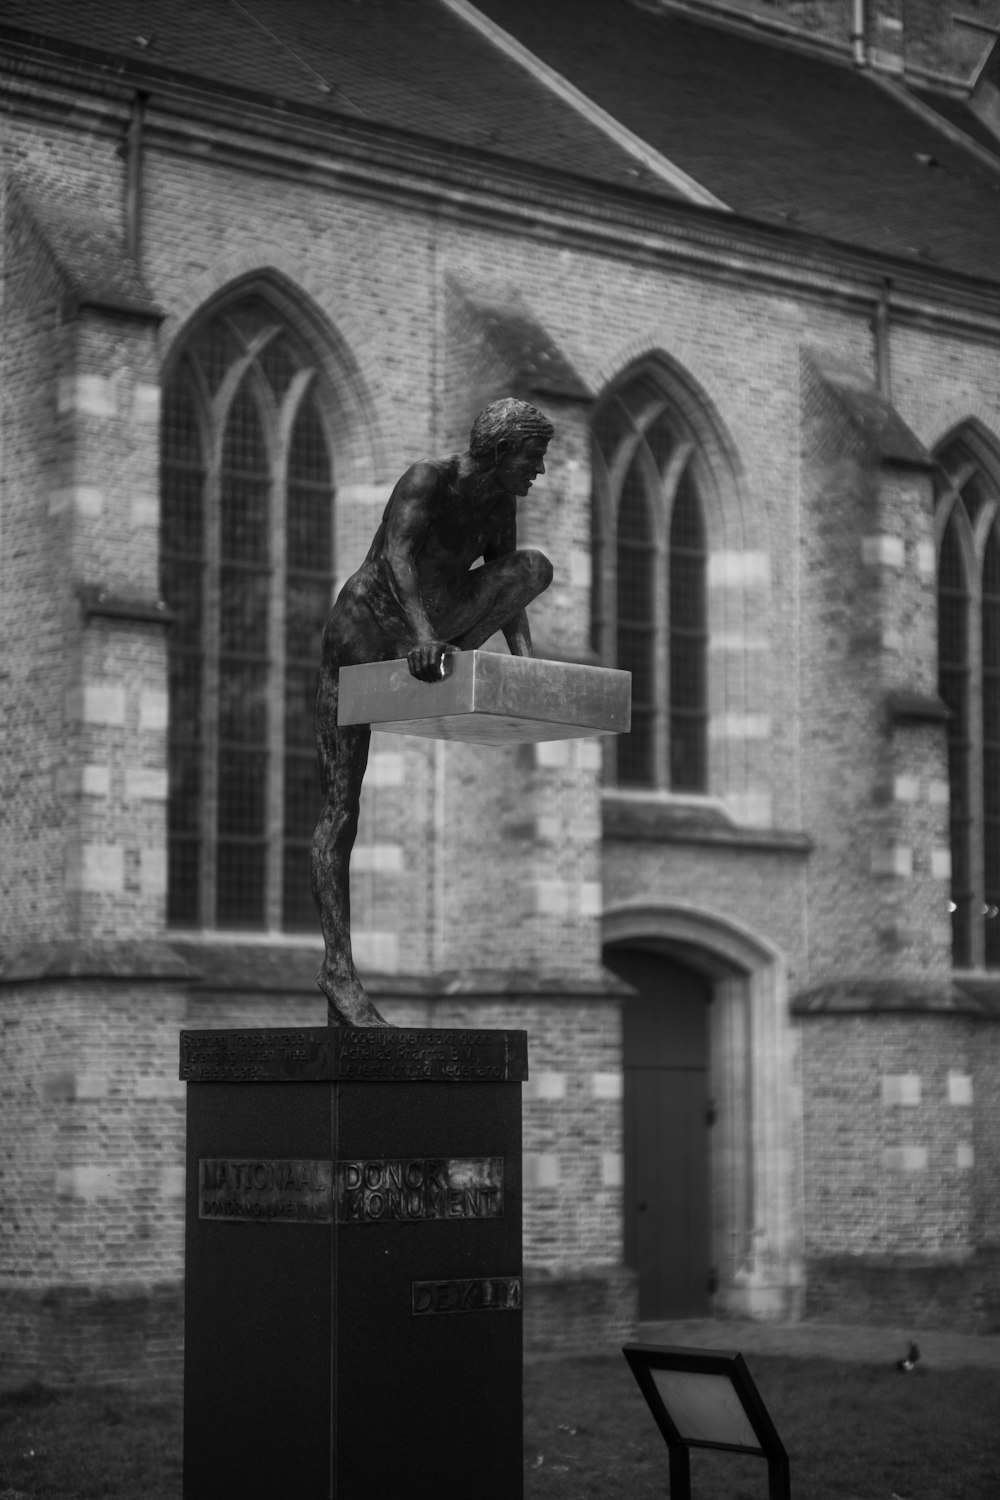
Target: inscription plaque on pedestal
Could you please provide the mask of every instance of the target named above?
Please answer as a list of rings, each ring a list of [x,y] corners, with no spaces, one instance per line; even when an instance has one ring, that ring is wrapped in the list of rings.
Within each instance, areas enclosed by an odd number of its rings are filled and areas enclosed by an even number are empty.
[[[520,1277],[507,1278],[468,1278],[455,1280],[413,1282],[413,1316],[441,1313],[480,1311],[522,1311],[522,1282]]]
[[[527,1078],[527,1040],[524,1032],[445,1029],[441,1030],[313,1027],[296,1029],[204,1031],[181,1033],[180,1077],[187,1082],[342,1081],[400,1082],[435,1081],[474,1082],[521,1082]]]
[[[247,1159],[201,1159],[198,1164],[200,1218],[252,1221],[298,1222],[329,1221],[332,1215],[332,1171],[330,1162]]]
[[[188,1080],[184,1500],[269,1500],[286,1495],[311,1500],[379,1500],[432,1493],[435,1500],[515,1500],[522,1492],[521,1370],[522,1326],[520,1082],[528,1075],[524,1032],[401,1029],[279,1028],[257,1031],[185,1032],[181,1041],[181,1076]],[[446,1434],[447,1456],[427,1485],[427,1434]]]
[[[426,1222],[430,1220],[502,1217],[504,1206],[504,1159],[494,1158],[463,1159],[459,1158],[395,1161],[338,1161],[337,1166],[337,1215],[340,1223],[381,1222]]]

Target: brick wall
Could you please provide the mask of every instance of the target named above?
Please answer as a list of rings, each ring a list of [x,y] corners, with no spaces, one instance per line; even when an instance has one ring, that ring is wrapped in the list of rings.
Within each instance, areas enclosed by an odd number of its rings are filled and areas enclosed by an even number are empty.
[[[0,1176],[7,1226],[0,1251],[0,1334],[7,1385],[40,1378],[56,1383],[136,1377],[154,1380],[177,1378],[181,1334],[183,1246],[183,1086],[176,1080],[177,1035],[183,1020],[183,994],[161,982],[136,983],[96,976],[0,988],[0,1020],[5,1066],[0,1092],[0,1113],[5,1121]]]
[[[68,337],[60,316],[60,285],[53,259],[36,228],[7,194],[4,313],[4,378],[1,397],[4,429],[4,542],[0,558],[0,611],[4,643],[5,724],[0,750],[3,761],[3,815],[5,842],[0,881],[5,918],[16,931],[47,929],[61,900],[64,808],[58,789],[59,735],[68,676],[67,603],[53,587],[53,579],[65,574],[68,559],[49,518],[49,475],[61,456],[47,441],[55,427],[58,372],[67,356]]]
[[[182,1249],[178,1222],[182,1201],[183,1089],[176,1078],[177,1031],[183,1016],[183,998],[174,992],[95,979],[5,990],[3,1017],[5,1056],[9,1064],[4,1090],[26,1127],[5,1149],[2,1169],[4,1200],[17,1206],[19,1234],[5,1239],[5,1273],[31,1284],[169,1280],[180,1274]]]
[[[887,1256],[897,1254],[961,1257],[970,1246],[973,1210],[973,1081],[970,1069],[975,1032],[969,1020],[946,1017],[868,1016],[813,1018],[803,1022],[803,1083],[806,1153],[811,1167],[806,1182],[806,1253]]]
[[[125,312],[124,302],[137,289],[121,280],[115,237],[83,198],[84,182],[54,208],[54,185],[32,179],[9,189],[4,316],[10,347],[5,414],[5,530],[3,606],[11,665],[6,824],[11,841],[4,862],[4,913],[20,940],[77,933],[121,938],[160,930],[163,921],[166,685],[162,621],[157,619],[157,523],[159,374],[155,344],[156,310],[137,301]],[[100,265],[98,272],[73,260],[83,246]],[[84,306],[87,296],[103,302],[101,311]]]
[[[864,429],[862,413],[878,399],[852,377],[848,366],[805,358],[803,376],[804,562],[810,586],[803,601],[805,825],[818,843],[810,868],[810,909],[823,914],[812,926],[810,966],[814,981],[844,970],[846,953],[855,972],[943,976],[950,966],[948,899],[946,775],[944,721],[932,719],[936,689],[936,620],[931,483],[916,446],[905,452],[905,437],[878,450]],[[900,693],[917,705],[913,720],[895,718],[892,704]]]
[[[899,1014],[810,1017],[801,1023],[805,1145],[807,1314],[829,1320],[957,1326],[972,1331],[995,1331],[999,1324],[996,1238],[984,1220],[995,1197],[995,1140],[998,1114],[994,1026],[964,1016]]]
[[[1000,1252],[1000,1111],[997,1107],[998,1083],[1000,1076],[1000,1028],[985,1024],[975,1029],[970,1071],[971,1076],[975,1164],[973,1183],[975,1244],[995,1256]]]

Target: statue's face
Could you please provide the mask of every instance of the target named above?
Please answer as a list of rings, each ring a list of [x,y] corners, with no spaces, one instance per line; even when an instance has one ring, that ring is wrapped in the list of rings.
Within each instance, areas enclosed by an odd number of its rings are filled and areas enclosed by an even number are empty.
[[[511,495],[526,496],[534,479],[545,472],[544,459],[548,444],[545,439],[531,437],[511,442],[500,454],[496,473],[502,485]]]

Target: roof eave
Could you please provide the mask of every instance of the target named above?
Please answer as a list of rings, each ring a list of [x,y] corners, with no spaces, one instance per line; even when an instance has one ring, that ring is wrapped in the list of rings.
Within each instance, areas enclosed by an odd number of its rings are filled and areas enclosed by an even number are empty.
[[[669,221],[690,226],[697,241],[704,241],[703,225],[712,244],[740,241],[739,254],[756,253],[801,267],[804,254],[807,273],[842,274],[879,284],[887,276],[929,298],[942,290],[995,303],[1000,284],[947,266],[924,263],[762,218],[754,218],[683,198],[651,192],[639,185],[617,184],[515,159],[374,122],[299,104],[276,107],[273,98],[240,91],[210,89],[198,78],[169,79],[92,70],[78,58],[20,51],[5,71],[30,78],[26,94],[42,96],[45,88],[86,92],[116,103],[124,111],[139,85],[150,94],[150,109],[194,128],[213,125],[226,132],[251,130],[257,140],[296,141],[304,149],[339,154],[344,150],[359,163],[381,160],[387,170],[421,179],[432,192],[432,182],[453,183],[462,201],[466,192],[487,193],[499,208],[501,201],[522,202],[527,213],[540,204],[557,214],[581,214],[628,234],[662,233]],[[4,70],[3,48],[0,44],[0,75]],[[891,84],[893,95],[906,93]]]

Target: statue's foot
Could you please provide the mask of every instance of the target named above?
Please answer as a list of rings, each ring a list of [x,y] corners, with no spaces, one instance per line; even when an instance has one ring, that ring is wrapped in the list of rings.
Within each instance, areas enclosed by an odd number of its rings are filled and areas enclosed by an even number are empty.
[[[346,980],[335,978],[324,965],[317,977],[318,986],[328,999],[328,1024],[332,1026],[340,1025],[352,1027],[389,1028],[390,1024],[384,1019],[371,1002],[359,978],[355,975]]]

